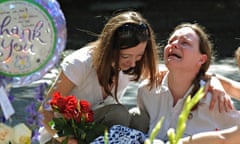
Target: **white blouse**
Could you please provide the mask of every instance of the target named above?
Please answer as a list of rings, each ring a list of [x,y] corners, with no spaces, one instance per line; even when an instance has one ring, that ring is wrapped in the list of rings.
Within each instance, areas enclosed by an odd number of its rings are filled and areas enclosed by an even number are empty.
[[[75,95],[76,97],[80,99],[84,99],[88,100],[91,104],[93,109],[103,105],[116,103],[115,99],[111,96],[106,97],[108,98],[103,99],[102,90],[100,85],[98,79],[96,72],[92,65],[92,59],[90,54],[89,47],[84,47],[74,52],[66,57],[61,64],[62,69],[64,73],[64,74],[77,86],[73,89],[71,94]],[[119,81],[117,95],[118,99],[120,100],[124,94],[129,83],[129,76],[125,74],[123,74],[120,70],[119,77]],[[113,87],[112,92],[114,92],[114,88]]]
[[[149,133],[150,134],[152,130],[155,126],[158,121],[164,116],[164,121],[161,128],[159,134],[158,132],[157,138],[165,141],[168,140],[167,132],[170,127],[176,129],[177,121],[182,109],[186,98],[189,94],[191,90],[191,87],[181,100],[180,98],[174,107],[173,104],[173,97],[168,87],[168,76],[166,75],[163,80],[161,86],[151,89],[151,91],[147,88],[145,82],[141,83],[138,91],[138,95],[137,99],[139,108],[146,110],[149,114],[150,118],[150,122]],[[209,111],[209,106],[211,98],[211,94],[209,92],[206,97],[203,98],[198,106],[197,110],[192,111],[189,116],[186,129],[183,136],[187,136],[202,132],[217,130],[228,128],[237,124],[240,124],[240,114],[238,111],[224,112],[220,113],[218,109],[218,105],[215,106],[213,110]]]

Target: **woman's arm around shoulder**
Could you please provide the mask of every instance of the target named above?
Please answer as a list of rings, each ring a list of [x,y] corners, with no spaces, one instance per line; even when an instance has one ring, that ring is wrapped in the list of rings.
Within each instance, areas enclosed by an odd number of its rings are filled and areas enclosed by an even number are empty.
[[[240,82],[235,81],[226,77],[220,75],[216,75],[217,78],[219,79],[227,93],[230,95],[234,98],[238,100],[240,100]]]

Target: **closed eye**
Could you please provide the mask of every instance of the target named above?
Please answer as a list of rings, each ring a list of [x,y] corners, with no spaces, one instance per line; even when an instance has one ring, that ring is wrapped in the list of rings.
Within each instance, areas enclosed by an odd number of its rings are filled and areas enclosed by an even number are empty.
[[[184,41],[183,42],[182,40],[181,45],[190,45],[188,42]]]
[[[124,54],[119,55],[122,56],[120,57],[126,59],[130,57],[130,55]]]

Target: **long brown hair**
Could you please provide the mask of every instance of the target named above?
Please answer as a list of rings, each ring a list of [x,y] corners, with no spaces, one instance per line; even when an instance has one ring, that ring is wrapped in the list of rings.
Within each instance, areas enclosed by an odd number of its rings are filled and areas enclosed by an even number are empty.
[[[112,17],[105,25],[98,39],[94,42],[90,44],[93,47],[92,50],[93,65],[97,72],[98,77],[100,85],[102,86],[107,94],[114,96],[117,101],[117,92],[119,77],[119,66],[120,50],[130,48],[135,46],[142,42],[147,42],[145,52],[141,60],[137,62],[135,68],[126,73],[132,76],[131,79],[133,81],[138,81],[141,79],[149,79],[149,85],[152,87],[155,83],[155,77],[158,61],[157,50],[157,46],[155,41],[155,37],[152,29],[146,19],[143,18],[138,12],[132,11],[126,11]],[[113,82],[115,80],[115,90],[113,95],[109,87]]]

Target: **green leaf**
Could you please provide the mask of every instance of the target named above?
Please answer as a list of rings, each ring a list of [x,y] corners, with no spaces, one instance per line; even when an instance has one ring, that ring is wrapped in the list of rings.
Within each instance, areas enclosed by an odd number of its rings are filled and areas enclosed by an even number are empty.
[[[170,144],[175,144],[175,130],[172,128],[170,128],[167,132],[169,139]]]
[[[92,126],[92,128],[87,131],[86,130],[87,134],[86,141],[90,143],[91,142],[96,138],[101,135],[103,135],[103,134],[105,130],[106,128],[107,130],[107,127],[103,125],[99,124]]]
[[[108,132],[107,127],[104,131],[104,144],[108,144]]]
[[[153,141],[157,135],[159,131],[161,128],[164,118],[163,116],[156,125],[152,131],[150,135],[150,139],[149,137],[150,143],[153,143]]]
[[[62,126],[63,128],[66,124],[67,126],[67,123],[65,119],[63,118],[53,118],[54,126],[55,129],[58,130],[62,129]]]

